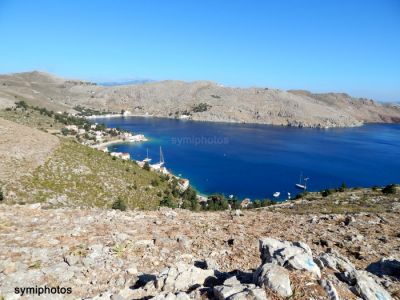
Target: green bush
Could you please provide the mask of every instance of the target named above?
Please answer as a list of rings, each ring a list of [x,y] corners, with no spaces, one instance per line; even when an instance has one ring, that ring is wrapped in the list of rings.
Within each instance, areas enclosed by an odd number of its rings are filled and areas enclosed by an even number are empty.
[[[213,211],[224,210],[228,209],[229,205],[228,201],[227,200],[224,195],[219,194],[215,194],[210,196],[209,197],[206,204],[207,206],[204,208],[207,210]]]
[[[176,205],[170,196],[165,196],[160,202],[160,206],[164,206],[172,208],[176,208]]]
[[[396,185],[394,184],[390,184],[386,186],[382,189],[382,193],[387,194],[395,194],[396,192]]]
[[[159,186],[159,181],[157,179],[153,179],[151,180],[151,184],[154,188],[155,187]]]
[[[126,209],[127,208],[125,203],[123,199],[119,198],[118,199],[114,201],[112,205],[112,209],[121,210],[121,211],[125,211]]]
[[[148,162],[145,162],[144,166],[143,164],[143,169],[147,171],[150,171],[150,166]]]
[[[26,110],[29,106],[28,105],[26,102],[21,100],[22,101],[19,101],[15,103],[17,108],[22,108]]]
[[[182,208],[187,209],[194,210],[192,211],[197,211],[200,209],[200,205],[197,200],[197,192],[190,186],[183,192],[182,197],[183,201],[182,204]]]
[[[199,103],[198,105],[193,107],[192,111],[195,112],[203,112],[209,110],[207,109],[211,107],[211,106],[206,103]]]
[[[264,207],[273,205],[274,203],[273,201],[267,198],[266,198],[262,201],[261,202],[261,207]]]
[[[322,191],[321,190],[321,195],[324,197],[326,197],[334,193],[335,191],[332,189],[326,189]]]
[[[340,192],[344,192],[347,188],[347,186],[345,182],[343,182],[339,188],[336,190]]]

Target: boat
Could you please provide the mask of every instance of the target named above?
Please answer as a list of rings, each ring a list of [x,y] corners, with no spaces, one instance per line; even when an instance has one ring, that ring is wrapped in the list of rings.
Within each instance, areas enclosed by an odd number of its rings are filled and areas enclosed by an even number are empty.
[[[307,180],[308,182],[309,178],[304,178],[304,184],[302,184],[302,178],[303,174],[302,173],[300,174],[299,183],[295,184],[296,187],[300,189],[306,190],[307,188]]]
[[[160,170],[161,168],[164,164],[164,159],[162,149],[160,145],[160,159],[159,163],[155,164],[152,164],[151,167],[152,168],[156,170]]]
[[[143,162],[150,162],[151,160],[151,158],[149,158],[148,149],[147,147],[147,155],[145,159],[144,158]]]
[[[272,196],[276,198],[280,196],[280,192],[276,192],[273,194],[274,195]]]

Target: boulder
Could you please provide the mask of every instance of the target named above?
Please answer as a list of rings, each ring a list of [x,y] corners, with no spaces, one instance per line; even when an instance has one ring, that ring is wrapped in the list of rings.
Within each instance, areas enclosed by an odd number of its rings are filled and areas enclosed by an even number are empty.
[[[355,267],[353,265],[346,257],[342,256],[338,253],[336,251],[332,251],[329,253],[324,253],[317,257],[321,265],[321,267],[326,267],[331,269],[337,272],[347,272],[349,273],[355,271]]]
[[[379,276],[384,276],[386,275],[395,277],[400,280],[400,260],[390,257],[388,258],[383,258],[379,261],[371,264],[367,267],[367,271],[368,271],[375,274]]]
[[[163,270],[160,274],[155,280],[157,289],[166,292],[172,292],[183,291],[187,290],[191,287],[197,285],[202,285],[205,283],[206,279],[214,277],[214,270],[206,270],[192,266],[186,264],[182,262],[176,263],[176,265]]]
[[[370,277],[366,271],[357,271],[350,274],[349,275],[350,280],[355,283],[353,287],[354,291],[362,298],[365,300],[390,300],[392,299],[388,292],[371,277]]]
[[[276,264],[266,263],[258,268],[254,274],[254,281],[258,286],[272,289],[275,292],[282,297],[290,297],[293,293],[291,288],[291,284],[288,271],[284,268]]]
[[[270,238],[264,238],[259,241],[260,257],[261,255],[262,264],[268,263],[272,263],[292,269],[301,270],[305,270],[311,273],[318,278],[320,279],[321,273],[319,268],[314,261],[312,256],[312,252],[310,248],[307,244],[300,242],[296,242],[280,241],[276,239]]]
[[[233,300],[268,300],[264,289],[259,288],[251,284],[242,284],[229,286],[225,284],[221,286],[216,286],[213,288],[214,296],[217,299],[222,300],[226,299]]]

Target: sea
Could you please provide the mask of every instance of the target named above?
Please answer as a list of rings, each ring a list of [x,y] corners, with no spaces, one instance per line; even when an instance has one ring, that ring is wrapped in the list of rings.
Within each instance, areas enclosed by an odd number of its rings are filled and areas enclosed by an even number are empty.
[[[299,183],[307,186],[307,191],[318,191],[329,188],[335,188],[344,183],[349,187],[366,187],[381,186],[393,183],[400,183],[400,124],[368,124],[360,127],[321,129],[299,128],[252,124],[219,123],[146,117],[120,117],[122,118],[96,119],[96,123],[103,123],[112,128],[119,128],[143,134],[151,140],[147,142],[111,145],[109,150],[130,153],[132,159],[139,160],[145,159],[148,152],[153,164],[159,161],[161,147],[167,169],[178,175],[190,180],[190,184],[201,194],[223,193],[227,196],[232,195],[239,198],[284,200],[301,192],[295,185]],[[278,192],[280,196],[274,199],[273,194]]]

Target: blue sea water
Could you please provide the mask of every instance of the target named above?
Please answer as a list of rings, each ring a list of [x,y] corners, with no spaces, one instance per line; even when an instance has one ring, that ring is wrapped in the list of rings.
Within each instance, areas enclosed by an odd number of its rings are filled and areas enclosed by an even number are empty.
[[[192,185],[201,193],[208,194],[218,192],[227,195],[232,194],[240,198],[247,197],[252,199],[271,198],[273,193],[279,191],[282,199],[286,198],[288,192],[293,196],[300,192],[294,185],[299,182],[300,173],[309,178],[307,190],[316,191],[340,186],[343,182],[352,187],[367,187],[392,183],[400,183],[400,125],[390,124],[369,124],[361,127],[334,129],[317,129],[282,127],[265,125],[200,122],[155,118],[128,117],[130,118],[97,119],[96,122],[105,124],[110,127],[126,129],[136,133],[142,133],[151,138],[149,142],[134,144],[121,144],[113,146],[114,151],[130,152],[132,159],[145,159],[147,148],[153,163],[159,161],[159,147],[162,146],[166,167],[174,173],[189,179]]]

